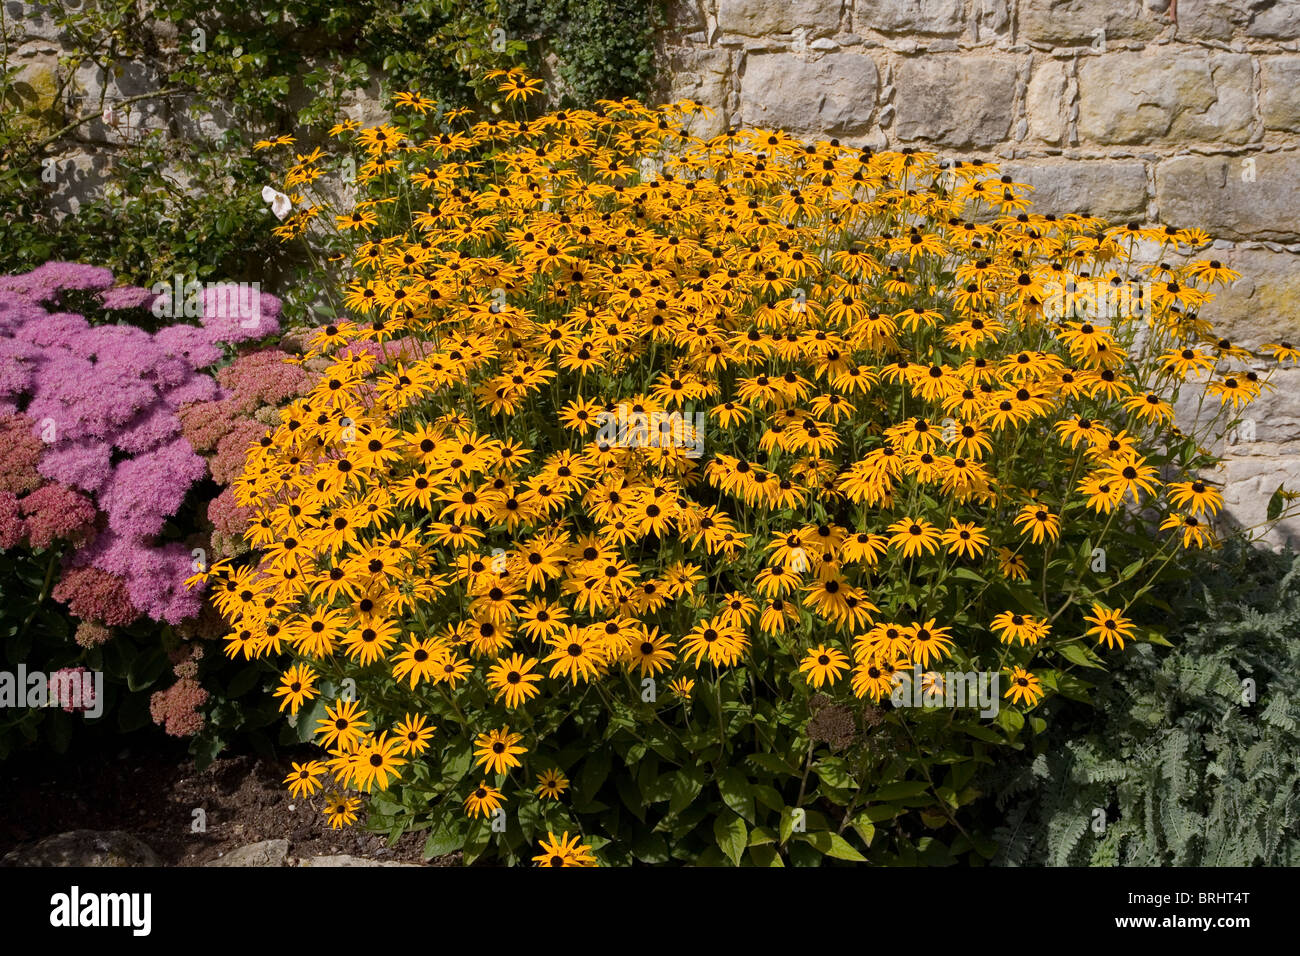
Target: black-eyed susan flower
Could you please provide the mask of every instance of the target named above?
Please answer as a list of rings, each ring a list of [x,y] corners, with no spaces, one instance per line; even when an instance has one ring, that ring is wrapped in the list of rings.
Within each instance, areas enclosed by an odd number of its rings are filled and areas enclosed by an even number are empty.
[[[593,867],[597,864],[590,848],[582,844],[580,835],[570,836],[566,830],[559,838],[553,833],[548,831],[547,839],[540,841],[540,853],[532,858],[538,866],[563,867]]]
[[[359,745],[368,727],[365,718],[367,713],[356,700],[337,700],[333,707],[326,707],[326,716],[318,720],[316,731],[323,747],[353,750]]]
[[[361,805],[361,799],[354,797],[349,797],[336,793],[327,796],[323,811],[332,829],[340,829],[356,822]]]
[[[299,798],[312,795],[320,789],[320,778],[326,770],[325,765],[315,760],[302,763],[292,761],[290,773],[285,777],[284,783],[289,787],[291,795]]]
[[[1032,543],[1039,544],[1046,540],[1057,541],[1060,535],[1060,520],[1058,516],[1042,505],[1030,504],[1025,506],[1018,512],[1015,523],[1022,533],[1030,535]]]
[[[1086,631],[1087,635],[1095,637],[1098,642],[1104,644],[1109,648],[1123,648],[1126,640],[1131,640],[1135,632],[1133,624],[1119,612],[1100,604],[1094,603],[1090,612],[1084,619],[1094,625]]]
[[[297,714],[303,703],[316,697],[319,693],[315,684],[318,675],[306,664],[295,664],[290,666],[282,676],[273,696],[282,698],[279,708],[282,712],[287,706],[292,714]]]
[[[1037,676],[1018,665],[1011,670],[1009,678],[1009,685],[1004,697],[1016,704],[1022,704],[1028,707],[1032,707],[1043,697],[1043,692],[1041,682]]]
[[[549,768],[537,775],[537,784],[535,791],[540,798],[546,800],[559,800],[570,785],[569,781],[562,771],[557,768]]]
[[[402,720],[395,725],[393,729],[394,736],[401,744],[402,753],[409,756],[423,754],[428,748],[431,740],[437,728],[428,722],[427,718],[423,715],[415,715],[407,713]]]
[[[484,780],[468,794],[464,802],[464,806],[469,817],[490,816],[503,806],[504,799],[501,791],[489,785]]]
[[[523,738],[521,734],[510,733],[508,726],[479,735],[474,744],[474,754],[476,762],[485,770],[492,773],[506,773],[510,768],[522,765],[517,756],[526,752],[526,748],[518,745]]]
[[[526,658],[521,654],[514,654],[499,660],[488,670],[486,683],[505,704],[508,709],[512,709],[540,693],[536,684],[542,680],[542,674],[532,672],[538,661],[534,658]]]
[[[820,645],[808,651],[799,666],[799,671],[805,674],[807,682],[815,688],[821,688],[823,684],[836,682],[843,673],[849,669],[849,658],[842,652],[833,648],[828,648],[824,645]]]

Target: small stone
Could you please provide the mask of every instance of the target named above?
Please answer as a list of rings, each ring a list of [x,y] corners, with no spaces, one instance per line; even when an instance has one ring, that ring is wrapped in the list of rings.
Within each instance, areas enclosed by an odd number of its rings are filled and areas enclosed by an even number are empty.
[[[1269,129],[1291,132],[1300,131],[1300,56],[1281,56],[1261,59],[1261,111],[1265,126]]]
[[[1132,144],[1157,141],[1198,141],[1246,143],[1251,135],[1253,104],[1253,71],[1250,56],[1188,52],[1175,57],[1137,53],[1117,53],[1082,59],[1079,66],[1079,133],[1082,138],[1105,144]]]
[[[289,843],[284,839],[272,839],[239,847],[219,858],[204,865],[211,867],[278,867],[284,865],[288,855]]]
[[[717,19],[719,29],[726,33],[757,37],[773,34],[787,34],[802,29],[809,35],[835,33],[839,27],[842,3],[838,0],[718,0]]]
[[[1181,156],[1162,161],[1156,168],[1156,196],[1164,222],[1181,227],[1199,227],[1220,238],[1267,240],[1290,242],[1300,240],[1300,189],[1295,188],[1300,179],[1300,152],[1289,151],[1248,156]]]
[[[45,867],[155,867],[161,865],[156,853],[144,842],[124,831],[99,831],[84,829],[62,833],[46,838],[29,848],[11,851],[0,860],[0,866]]]
[[[1035,187],[1030,196],[1035,212],[1061,214],[1085,212],[1114,221],[1135,217],[1144,218],[1147,202],[1147,170],[1141,163],[1100,161],[1069,161],[1056,163],[1023,163],[1005,164],[1001,170],[1014,180]]]
[[[819,135],[850,135],[868,129],[875,109],[879,80],[876,67],[871,58],[860,54],[839,52],[808,59],[790,54],[762,54],[747,57],[744,76],[741,81],[741,108],[744,124],[755,126],[779,128],[798,134]]]
[[[1068,129],[1067,115],[1064,109],[1068,82],[1065,63],[1054,60],[1043,60],[1034,67],[1026,92],[1026,108],[1029,130],[1035,138],[1045,143],[1058,144],[1062,142]]]
[[[1164,25],[1158,22],[1152,14],[1144,10],[1139,0],[1109,0],[1101,4],[1096,0],[1021,0],[1018,12],[1018,33],[1023,38],[1037,43],[1072,45],[1090,44],[1101,35],[1107,42],[1130,39],[1149,40],[1161,31]]]
[[[953,148],[990,147],[1006,140],[1012,125],[1011,107],[1016,87],[1016,67],[1014,63],[991,57],[964,57],[960,58],[910,58],[902,62],[897,73],[898,111],[895,133],[900,140],[926,140]]]
[[[887,33],[955,34],[961,32],[963,19],[963,0],[872,0],[855,5],[854,26],[857,30],[867,29]]]

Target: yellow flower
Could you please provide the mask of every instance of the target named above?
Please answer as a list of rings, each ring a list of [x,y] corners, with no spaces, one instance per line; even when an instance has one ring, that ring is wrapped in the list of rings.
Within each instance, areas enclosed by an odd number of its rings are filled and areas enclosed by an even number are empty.
[[[292,769],[283,782],[289,787],[291,795],[297,798],[309,796],[319,790],[321,785],[319,778],[325,771],[325,765],[318,761],[309,761],[305,763],[291,762]]]
[[[807,652],[799,667],[799,671],[805,673],[807,681],[811,686],[819,688],[826,683],[834,683],[849,667],[848,657],[841,651],[821,645]]]
[[[1104,643],[1108,648],[1117,647],[1122,649],[1126,640],[1132,640],[1135,630],[1131,622],[1120,613],[1101,604],[1094,603],[1090,614],[1085,616],[1086,620],[1094,625],[1086,633],[1097,638],[1098,643]]]
[[[526,752],[526,748],[517,745],[523,739],[521,734],[511,734],[508,727],[478,735],[475,744],[475,759],[486,771],[494,773],[506,773],[511,767],[522,766],[517,756]]]
[[[1010,685],[1003,698],[1009,698],[1014,703],[1023,704],[1031,708],[1042,698],[1043,692],[1040,680],[1035,675],[1021,667],[1017,666],[1013,668],[1010,674]]]
[[[540,841],[540,853],[532,858],[538,866],[567,867],[593,867],[597,865],[590,848],[581,843],[580,834],[570,838],[566,830],[558,839],[553,832],[548,831],[547,839]]]

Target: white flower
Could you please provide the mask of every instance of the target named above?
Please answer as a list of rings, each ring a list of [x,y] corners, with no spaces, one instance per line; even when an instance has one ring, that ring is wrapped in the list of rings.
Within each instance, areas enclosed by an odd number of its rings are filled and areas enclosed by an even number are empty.
[[[280,192],[269,186],[264,186],[261,193],[262,199],[270,204],[272,212],[281,220],[285,219],[292,209],[292,200],[285,194]]]

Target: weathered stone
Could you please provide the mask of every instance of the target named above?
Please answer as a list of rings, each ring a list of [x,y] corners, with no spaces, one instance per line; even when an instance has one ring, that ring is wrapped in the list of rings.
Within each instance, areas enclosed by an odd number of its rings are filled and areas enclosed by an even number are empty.
[[[289,843],[284,839],[272,839],[236,848],[218,859],[211,861],[204,865],[211,867],[277,867],[284,866],[288,857]]]
[[[706,20],[700,0],[673,0],[668,5],[668,26],[670,30],[679,34],[706,29]]]
[[[1126,220],[1144,215],[1148,201],[1146,167],[1138,162],[1069,161],[1054,163],[1006,163],[1000,168],[1016,182],[1027,183],[1035,188],[1031,196],[1034,212],[1046,214],[1087,213],[1113,220]]]
[[[1065,138],[1068,127],[1065,99],[1067,84],[1066,65],[1060,61],[1044,59],[1035,64],[1026,91],[1025,103],[1030,132],[1035,138],[1047,143],[1058,144]]]
[[[866,3],[859,3],[855,9],[854,24],[856,30],[872,30],[889,33],[955,34],[961,32],[963,21],[963,0],[871,0]]]
[[[1181,227],[1200,227],[1216,237],[1234,239],[1250,238],[1288,242],[1300,239],[1300,189],[1295,188],[1300,179],[1300,153],[1291,152],[1263,153],[1250,157],[1182,156],[1163,161],[1156,168],[1156,198],[1161,221]]]
[[[357,857],[345,854],[311,857],[300,859],[298,866],[303,867],[417,867],[419,864],[377,860]]]
[[[1126,144],[1156,141],[1204,140],[1244,144],[1252,135],[1253,76],[1251,59],[1248,55],[1190,52],[1177,55],[1126,52],[1082,59],[1079,66],[1079,133],[1082,138],[1105,144]]]
[[[161,861],[150,847],[134,836],[122,831],[98,831],[82,829],[63,833],[46,838],[30,848],[11,851],[0,860],[0,865],[31,867],[116,867],[159,866]]]
[[[1010,16],[1007,0],[978,0],[973,9],[973,13],[975,21],[975,39],[979,41],[988,39],[1007,30],[1010,25]]]
[[[1300,130],[1300,56],[1282,56],[1261,59],[1261,113],[1265,126],[1269,129],[1295,132]]]
[[[764,54],[747,56],[741,86],[741,110],[745,124],[786,129],[795,133],[814,135],[850,135],[870,127],[879,85],[879,76],[874,62],[867,56],[851,53],[833,53],[814,59],[788,54]]]
[[[1216,443],[1213,450],[1225,457],[1225,464],[1213,478],[1222,484],[1227,518],[1230,523],[1253,529],[1266,521],[1268,501],[1281,484],[1292,490],[1296,488],[1296,462],[1300,457],[1300,369],[1284,368],[1273,371],[1269,388],[1250,406],[1237,414],[1242,420],[1223,442]],[[1271,546],[1300,545],[1300,519],[1294,518],[1277,526],[1262,540]]]
[[[717,21],[719,29],[723,32],[757,37],[769,34],[788,33],[804,28],[809,35],[834,33],[838,30],[842,5],[841,0],[718,0]]]
[[[1243,3],[1226,0],[1179,0],[1177,12],[1177,36],[1181,39],[1191,38],[1226,41],[1249,20],[1249,11],[1242,9]]]
[[[169,109],[166,99],[149,98],[121,105],[127,99],[161,91],[163,87],[161,78],[155,68],[137,61],[127,61],[116,64],[108,71],[94,65],[83,66],[74,73],[74,83],[78,92],[76,111],[78,116],[99,112],[101,107],[112,108],[111,117],[100,116],[78,127],[77,136],[88,141],[114,144],[135,143],[150,132],[167,130]]]
[[[44,4],[24,2],[20,0],[5,0],[4,7],[6,21],[11,27],[16,26],[20,35],[27,38],[54,41],[59,40],[60,32],[55,20],[52,7]]]
[[[670,51],[668,70],[668,100],[690,99],[712,110],[712,115],[695,114],[691,119],[691,130],[695,135],[714,136],[725,130],[729,122],[728,102],[728,81],[730,73],[731,54],[725,49],[678,48]]]
[[[1103,4],[1093,0],[1020,0],[1017,31],[1022,39],[1035,42],[1064,45],[1091,44],[1103,35],[1106,41],[1133,39],[1147,40],[1157,35],[1163,27],[1143,6],[1140,0],[1107,0]]]
[[[227,104],[193,100],[177,105],[173,111],[173,122],[177,137],[190,141],[214,141],[219,139],[238,125]]]
[[[55,219],[77,214],[83,205],[102,196],[102,192],[111,175],[110,158],[101,152],[92,153],[76,152],[58,157],[51,157],[52,161],[48,174],[42,169],[41,185],[50,191],[47,206]],[[54,182],[47,181],[51,175]]]
[[[946,57],[942,58],[908,58],[897,69],[897,118],[894,133],[901,140],[926,140],[946,146],[960,148],[993,146],[1006,138],[1011,128],[1016,81],[1015,63],[990,57]]]
[[[50,56],[21,61],[7,88],[3,108],[16,111],[16,125],[20,127],[34,126],[51,135],[60,129],[64,121],[64,112],[59,97],[59,71],[57,57]]]
[[[1255,0],[1252,4],[1256,12],[1246,30],[1247,36],[1280,40],[1293,40],[1300,39],[1300,3],[1295,0],[1277,0],[1273,3],[1266,0]]]
[[[1209,253],[1200,251],[1195,259],[1217,259],[1229,268],[1241,273],[1241,277],[1226,287],[1215,287],[1215,298],[1201,308],[1200,315],[1214,324],[1216,332],[1235,342],[1249,346],[1282,341],[1300,343],[1300,254],[1238,248]]]

